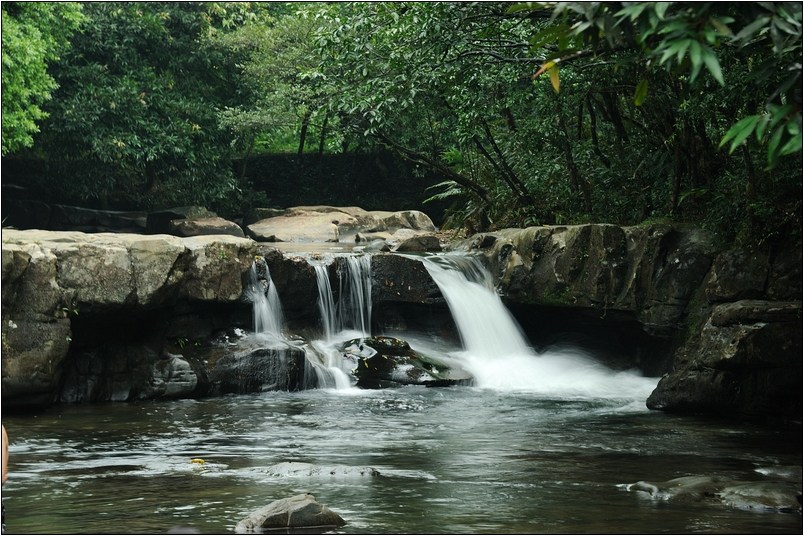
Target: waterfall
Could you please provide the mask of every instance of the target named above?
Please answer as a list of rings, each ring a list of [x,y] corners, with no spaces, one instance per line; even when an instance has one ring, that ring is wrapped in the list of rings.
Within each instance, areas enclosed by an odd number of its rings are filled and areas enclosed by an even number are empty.
[[[338,292],[336,301],[329,278],[329,265],[332,260],[307,259],[315,271],[318,290],[318,304],[323,334],[323,340],[314,341],[305,347],[311,371],[306,381],[307,385],[314,385],[325,388],[345,389],[352,387],[353,381],[351,370],[353,364],[345,362],[341,353],[336,347],[337,343],[350,338],[369,336],[371,327],[371,257],[367,255],[343,257],[338,270]]]
[[[318,306],[325,340],[329,341],[340,334],[340,339],[354,337],[365,337],[370,335],[371,321],[371,257],[367,255],[344,257],[338,268],[338,298],[336,302],[330,282],[327,264],[319,261],[308,260],[315,270],[318,289]],[[357,332],[352,334],[342,334],[347,331]]]
[[[336,330],[336,312],[333,295],[329,279],[328,268],[326,264],[317,263],[313,265],[315,270],[318,290],[318,306],[321,318],[325,340],[331,340]]]
[[[339,297],[337,309],[340,329],[358,331],[363,336],[369,336],[371,329],[371,311],[372,307],[371,294],[371,255],[366,255],[344,257],[346,261],[345,268],[339,271]]]
[[[532,352],[521,330],[515,320],[494,291],[491,275],[474,256],[445,256],[425,257],[423,261],[431,276],[441,290],[452,314],[465,350],[471,355],[523,355]]]
[[[484,388],[530,391],[561,398],[612,398],[644,401],[656,386],[658,378],[647,378],[634,371],[615,371],[606,367],[581,350],[569,348],[552,349],[538,355],[529,345],[519,326],[494,289],[491,275],[476,258],[464,255],[442,255],[423,258],[422,262],[441,291],[449,307],[459,333],[463,348],[452,355],[475,379],[475,385]]]
[[[272,338],[283,340],[282,330],[284,322],[281,303],[275,286],[271,279],[269,269],[263,257],[258,257],[252,264],[246,296],[253,304],[254,333],[266,335]]]

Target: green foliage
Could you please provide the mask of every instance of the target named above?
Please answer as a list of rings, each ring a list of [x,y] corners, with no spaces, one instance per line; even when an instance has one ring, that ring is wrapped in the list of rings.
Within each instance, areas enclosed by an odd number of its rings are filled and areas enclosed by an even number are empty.
[[[273,152],[305,151],[312,125],[320,137],[326,136],[326,124],[330,121],[324,106],[327,98],[323,78],[318,70],[318,58],[314,49],[313,31],[320,25],[303,6],[298,9],[290,3],[282,13],[278,13],[267,3],[250,21],[233,32],[219,36],[218,43],[244,55],[245,60],[242,64],[242,76],[256,96],[253,102],[242,102],[235,106],[225,108],[221,114],[221,122],[237,134],[246,152],[251,151],[260,133],[268,144],[267,150]]]
[[[48,115],[41,107],[44,102],[50,99],[53,91],[58,86],[47,70],[48,64],[59,59],[59,55],[68,47],[71,34],[80,26],[83,20],[80,3],[30,2],[3,2],[2,9],[2,156],[33,145],[33,135],[39,131],[38,123]]]
[[[796,223],[792,217],[772,223],[771,211],[757,209],[778,191],[800,192],[800,174],[791,172],[800,157],[800,85],[800,6],[789,4],[726,5],[722,4],[585,2],[542,5],[416,3],[327,5],[316,18],[326,21],[318,35],[322,73],[330,85],[332,110],[358,135],[379,142],[442,175],[430,200],[458,199],[447,220],[454,225],[492,226],[600,221],[626,224],[666,217],[708,225],[730,239],[740,234],[746,214],[755,239]],[[718,149],[718,142],[741,117],[765,113],[725,137],[735,150],[750,139],[766,144],[751,146],[730,158]],[[770,167],[779,166],[781,157],[798,156],[772,173],[754,168],[763,147]]]
[[[556,41],[556,48],[537,74],[557,67],[558,62],[572,61],[592,53],[598,55],[626,50],[640,51],[635,59],[649,72],[655,64],[685,75],[685,84],[694,84],[704,66],[721,87],[726,84],[721,63],[724,48],[732,48],[736,58],[754,67],[747,78],[738,82],[741,88],[747,81],[766,97],[764,113],[751,114],[734,124],[723,137],[720,146],[730,143],[731,153],[753,133],[758,142],[767,144],[768,168],[775,167],[780,157],[801,152],[801,103],[802,7],[800,3],[787,2],[773,3],[766,2],[744,3],[731,7],[722,4],[669,2],[594,2],[580,3],[564,2],[557,4],[553,16],[562,20],[560,24],[551,26],[539,44],[546,45],[549,39]],[[637,85],[634,95],[634,104],[641,105],[647,97],[648,80],[644,76]],[[533,7],[519,5],[517,11]]]
[[[428,173],[430,203],[452,203],[445,225],[478,231],[509,226],[600,221],[629,225],[647,221],[688,221],[714,229],[726,240],[760,241],[801,229],[801,3],[571,2],[549,3],[368,2],[306,3],[101,3],[84,4],[88,22],[51,69],[59,88],[41,113],[28,109],[34,121],[50,112],[34,150],[48,159],[58,192],[102,204],[148,208],[170,204],[204,204],[234,213],[281,196],[275,190],[292,186],[295,195],[314,197],[348,188],[341,178],[322,172],[319,184],[289,172],[267,195],[253,196],[248,167],[259,168],[256,152],[308,153],[374,152],[386,147]],[[238,157],[237,179],[229,163],[233,155]]]
[[[217,31],[215,24],[232,24],[238,18],[218,4],[174,3],[87,3],[84,8],[88,21],[83,32],[74,37],[71,48],[52,68],[60,87],[46,109],[50,113],[38,150],[47,156],[52,175],[69,178],[69,182],[53,185],[64,190],[66,196],[103,206],[152,208],[180,204],[209,205],[237,191],[229,163],[230,138],[218,122],[217,109],[236,103],[244,96],[236,83],[234,59],[229,52],[213,47],[207,39]]]

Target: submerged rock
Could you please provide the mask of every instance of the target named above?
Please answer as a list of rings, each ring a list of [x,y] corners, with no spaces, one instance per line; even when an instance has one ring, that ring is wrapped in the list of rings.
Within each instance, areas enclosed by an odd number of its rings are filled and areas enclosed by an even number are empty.
[[[331,528],[343,526],[347,523],[336,513],[316,501],[314,496],[310,494],[302,494],[275,501],[253,512],[235,525],[235,533],[251,533],[293,528]]]
[[[376,469],[364,466],[360,467],[332,464],[334,465],[320,465],[302,462],[282,462],[271,466],[266,469],[267,474],[283,477],[322,478],[362,478],[379,476],[380,474]]]
[[[801,481],[774,480],[760,481],[738,481],[714,476],[696,475],[673,479],[665,482],[654,483],[643,481],[621,486],[627,491],[636,493],[641,498],[654,501],[693,502],[709,503],[747,510],[757,511],[802,512]]]

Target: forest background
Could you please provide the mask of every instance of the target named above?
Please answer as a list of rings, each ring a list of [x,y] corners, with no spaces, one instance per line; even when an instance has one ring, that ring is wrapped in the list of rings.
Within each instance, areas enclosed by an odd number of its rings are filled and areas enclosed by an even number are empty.
[[[474,232],[516,226],[597,222],[632,225],[663,221],[696,224],[712,230],[725,243],[755,244],[801,234],[802,188],[801,134],[802,8],[801,2],[644,2],[520,3],[389,2],[281,3],[239,2],[2,2],[2,183],[46,200],[112,210],[151,210],[183,205],[203,205],[229,218],[284,202],[360,205],[369,210],[432,207],[443,227]],[[345,181],[356,162],[372,162],[374,176]]]

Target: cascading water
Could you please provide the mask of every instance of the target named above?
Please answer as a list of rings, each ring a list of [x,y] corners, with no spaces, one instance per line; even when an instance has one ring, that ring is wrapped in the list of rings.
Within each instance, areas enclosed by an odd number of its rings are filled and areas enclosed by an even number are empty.
[[[617,398],[644,401],[655,387],[659,379],[643,377],[634,371],[612,371],[581,351],[574,349],[549,350],[539,355],[529,346],[518,325],[493,288],[490,274],[475,257],[448,255],[422,258],[424,265],[440,289],[450,309],[464,348],[453,355],[473,376],[478,387],[506,390],[519,390],[537,392],[561,398]]]
[[[364,337],[371,335],[371,312],[372,308],[371,293],[371,255],[366,255],[345,257],[345,270],[339,271],[339,282],[340,298],[337,306],[339,326],[341,330],[356,330]]]
[[[261,334],[279,340],[284,340],[282,333],[284,321],[281,303],[275,286],[271,279],[268,267],[264,259],[260,257],[255,260],[251,268],[248,288],[245,295],[253,304],[254,333]]]
[[[343,389],[352,387],[353,383],[350,371],[353,364],[345,361],[335,344],[349,339],[369,336],[371,323],[371,256],[345,256],[338,271],[339,281],[337,303],[333,294],[327,262],[309,259],[315,270],[318,289],[318,304],[324,339],[310,342],[307,355],[316,378],[309,381],[321,387]]]
[[[315,270],[318,290],[318,306],[321,317],[324,339],[328,341],[331,340],[336,330],[336,325],[337,321],[335,304],[329,277],[328,268],[328,264],[315,263],[313,265]]]

